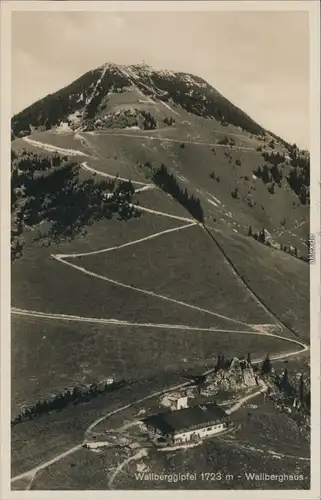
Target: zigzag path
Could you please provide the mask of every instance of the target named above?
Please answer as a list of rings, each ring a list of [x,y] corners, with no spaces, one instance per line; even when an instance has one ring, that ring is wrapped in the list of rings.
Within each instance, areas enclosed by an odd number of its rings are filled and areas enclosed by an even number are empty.
[[[87,253],[89,254],[60,254],[52,255],[55,259],[65,264],[70,265],[81,272],[88,273],[95,277],[109,281],[115,284],[157,297],[160,299],[173,301],[182,305],[196,309],[228,320],[246,326],[248,330],[238,331],[241,333],[255,335],[267,336],[281,339],[296,345],[295,350],[287,353],[277,353],[271,356],[271,360],[276,360],[300,354],[309,349],[309,346],[299,340],[290,339],[274,333],[270,333],[262,329],[262,325],[251,325],[198,307],[144,290],[129,286],[124,284],[90,272],[80,267],[65,261],[64,259],[104,252],[115,250],[124,246],[137,244],[155,237],[170,231],[185,229],[198,223],[192,219],[183,218],[142,207],[147,211],[156,215],[162,215],[190,222],[187,225],[158,233],[145,238],[114,247]],[[167,328],[216,332],[224,331],[211,328],[205,329],[201,329],[185,325],[170,325],[135,323],[131,323],[120,320],[103,318],[90,318],[68,315],[43,313],[38,311],[30,311],[12,307],[12,313],[16,315],[27,316],[57,320],[94,322],[105,324],[129,325],[143,327]],[[104,415],[93,422],[85,431],[85,435],[89,433],[101,422],[111,416],[153,397],[159,396],[167,392],[188,386],[189,382],[184,382],[173,387],[152,393],[145,397],[121,407]],[[11,484],[23,478],[28,478],[32,482],[38,472],[61,460],[65,457],[79,450],[83,443],[80,443],[32,469],[18,475],[11,479]],[[271,311],[266,306],[262,301],[244,281],[231,261],[211,233],[209,234],[222,252],[225,259],[230,265],[232,270],[244,284],[251,294],[255,296],[258,303],[263,307],[276,322],[274,326],[282,325],[292,331]],[[82,152],[61,148],[31,140],[27,136],[23,139],[30,143],[47,150],[60,152],[62,154],[76,156],[90,156]],[[248,398],[244,398],[235,404],[229,411],[234,411],[242,405]],[[262,358],[253,361],[253,364],[261,363]],[[210,374],[214,369],[205,371],[204,374]],[[299,350],[296,346],[300,346]],[[238,332],[233,330],[234,333]],[[149,185],[141,183],[143,185]]]

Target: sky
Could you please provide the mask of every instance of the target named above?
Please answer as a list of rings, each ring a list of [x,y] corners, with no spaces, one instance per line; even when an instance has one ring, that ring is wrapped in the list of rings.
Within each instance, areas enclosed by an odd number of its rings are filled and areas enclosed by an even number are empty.
[[[264,127],[291,142],[296,142],[301,148],[309,148],[309,21],[307,12],[214,12],[44,12],[16,12],[12,16],[12,114],[17,113],[35,101],[65,86],[89,70],[108,62],[123,64],[135,64],[144,62],[157,69],[168,69],[192,73],[203,78],[231,101]]]

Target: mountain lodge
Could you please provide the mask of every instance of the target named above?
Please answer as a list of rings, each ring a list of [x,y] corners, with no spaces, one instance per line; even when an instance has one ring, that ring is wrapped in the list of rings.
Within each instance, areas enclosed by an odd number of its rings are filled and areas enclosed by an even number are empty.
[[[195,441],[212,436],[228,428],[229,424],[229,418],[225,411],[215,403],[206,403],[206,404],[189,407],[173,411],[151,415],[143,420],[149,432],[150,437],[156,445],[163,446],[171,444],[179,444],[187,442]]]

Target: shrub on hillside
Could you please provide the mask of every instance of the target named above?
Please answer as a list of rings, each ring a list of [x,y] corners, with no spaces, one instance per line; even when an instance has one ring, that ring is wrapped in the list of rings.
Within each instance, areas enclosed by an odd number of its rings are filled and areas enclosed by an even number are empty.
[[[262,154],[262,156],[266,162],[268,162],[274,165],[279,165],[279,164],[284,162],[285,160],[285,155],[278,152],[268,152],[264,151]]]
[[[210,174],[210,178],[217,181],[218,182],[220,182],[220,178],[219,176],[215,176],[215,172],[214,171]]]
[[[278,166],[274,165],[270,170],[271,175],[275,183],[277,183],[280,187],[283,176],[282,169]]]
[[[222,137],[224,138],[218,140],[218,144],[223,145],[234,146],[235,144],[235,143],[234,139],[230,138],[229,138],[226,136]]]
[[[271,182],[272,178],[272,177],[271,173],[267,165],[262,165],[264,166],[258,166],[256,170],[253,171],[254,174],[264,182],[264,184]]]
[[[173,117],[168,118],[166,117],[165,116],[164,123],[167,124],[169,126],[173,125],[175,123],[175,119],[174,121]]]
[[[302,155],[295,153],[292,157],[292,167],[287,177],[287,181],[291,188],[299,198],[301,203],[305,205],[310,202],[310,159],[308,154]]]
[[[231,194],[232,198],[237,199],[238,199],[238,189],[237,187],[235,188],[231,191]]]
[[[271,194],[275,194],[275,183],[273,182],[268,188],[269,193]]]
[[[157,123],[155,117],[150,113],[146,111],[142,110],[141,113],[142,116],[144,120],[143,121],[143,129],[146,130],[153,130],[157,128]]]

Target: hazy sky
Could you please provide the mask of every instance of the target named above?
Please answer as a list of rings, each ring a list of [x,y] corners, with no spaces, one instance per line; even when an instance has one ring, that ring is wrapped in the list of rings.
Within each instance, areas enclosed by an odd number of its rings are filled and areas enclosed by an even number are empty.
[[[61,88],[87,71],[107,62],[126,64],[145,62],[157,69],[169,69],[190,72],[202,77],[264,127],[303,147],[309,147],[309,22],[307,13],[300,12],[125,12],[13,12],[12,17],[12,112],[16,113],[40,98]]]

